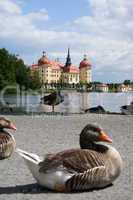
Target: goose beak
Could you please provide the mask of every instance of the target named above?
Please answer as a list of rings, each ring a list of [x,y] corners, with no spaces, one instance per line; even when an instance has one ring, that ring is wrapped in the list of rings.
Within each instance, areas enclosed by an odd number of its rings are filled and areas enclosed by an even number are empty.
[[[16,126],[12,123],[10,123],[9,128],[10,129],[17,131],[15,130],[17,130]]]
[[[110,143],[112,143],[112,139],[103,131],[100,132],[99,140],[102,141]]]

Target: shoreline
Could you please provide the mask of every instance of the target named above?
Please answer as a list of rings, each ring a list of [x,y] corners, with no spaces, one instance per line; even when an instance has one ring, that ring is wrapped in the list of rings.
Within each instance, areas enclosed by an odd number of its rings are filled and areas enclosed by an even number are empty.
[[[56,112],[52,113],[54,112],[39,112],[41,113],[37,112],[27,112],[29,113],[25,112],[16,112],[12,113],[8,112],[2,112],[4,113],[0,113],[0,115],[5,115],[14,116],[18,116],[16,115],[20,116],[27,115],[25,116],[37,115],[42,116],[40,115],[44,116],[42,115],[51,116],[70,116],[77,115],[75,116],[80,115],[116,115],[129,116],[131,115],[132,116],[131,114],[127,115],[122,113],[113,112],[99,113],[70,113]]]

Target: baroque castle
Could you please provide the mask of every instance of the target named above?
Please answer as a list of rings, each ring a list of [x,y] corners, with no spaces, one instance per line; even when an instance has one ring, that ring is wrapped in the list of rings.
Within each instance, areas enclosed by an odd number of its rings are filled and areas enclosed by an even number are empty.
[[[60,63],[58,60],[54,61],[55,60],[51,60],[47,57],[46,52],[43,52],[43,53],[42,57],[38,60],[38,64],[33,64],[31,67],[31,73],[34,73],[34,71],[38,71],[40,79],[42,84],[49,83],[47,84],[54,83],[60,83],[60,82],[72,84],[76,84],[80,82],[84,83],[88,83],[92,82],[92,66],[86,55],[84,55],[84,59],[80,62],[79,67],[76,66],[72,64],[70,53],[70,49],[68,47],[68,52],[65,64]]]

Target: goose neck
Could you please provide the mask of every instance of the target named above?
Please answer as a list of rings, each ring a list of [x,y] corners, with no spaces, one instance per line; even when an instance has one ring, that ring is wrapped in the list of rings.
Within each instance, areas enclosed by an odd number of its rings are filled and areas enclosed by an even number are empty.
[[[84,140],[83,141],[81,137],[80,141],[80,145],[81,149],[94,149],[95,151],[96,148],[96,144],[92,141]]]

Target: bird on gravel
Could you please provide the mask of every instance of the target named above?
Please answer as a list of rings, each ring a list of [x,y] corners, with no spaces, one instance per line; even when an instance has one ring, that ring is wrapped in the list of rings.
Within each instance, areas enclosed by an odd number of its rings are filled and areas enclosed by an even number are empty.
[[[110,145],[103,143],[98,142],[105,142],[112,143],[112,141],[108,135],[103,131],[103,129],[98,126],[92,124],[88,124],[83,129],[80,134],[80,148],[76,149],[70,149],[57,153],[47,154],[44,159],[35,154],[29,153],[20,149],[16,150],[19,155],[24,158],[25,161],[34,178],[35,178],[40,185],[52,190],[59,192],[64,192],[83,191],[95,188],[101,188],[105,187],[109,185],[120,175],[122,168],[122,160],[120,155],[116,149]]]
[[[15,149],[16,144],[15,141],[15,140],[12,134],[4,130],[5,129],[9,129],[16,130],[16,126],[10,121],[7,119],[3,117],[0,117],[0,160],[6,159],[6,158],[10,157]]]
[[[121,110],[122,114],[129,115],[133,115],[133,101],[129,104],[131,105],[127,105],[121,106]]]
[[[54,112],[54,108],[56,104],[57,105],[63,102],[64,100],[64,96],[59,92],[61,91],[56,91],[52,93],[41,98],[41,103],[43,103],[43,104],[52,106],[52,112]]]

